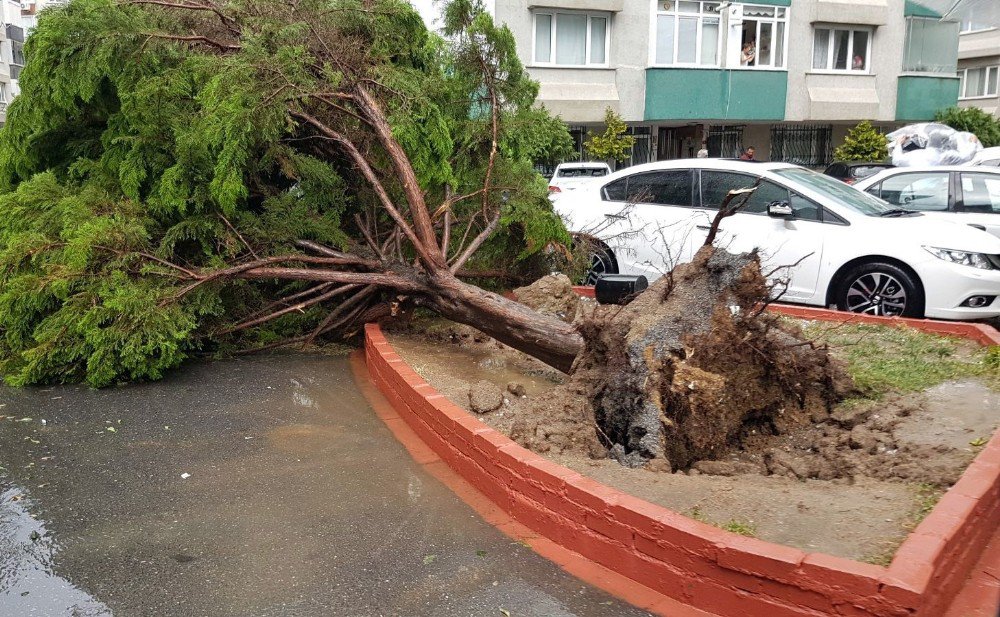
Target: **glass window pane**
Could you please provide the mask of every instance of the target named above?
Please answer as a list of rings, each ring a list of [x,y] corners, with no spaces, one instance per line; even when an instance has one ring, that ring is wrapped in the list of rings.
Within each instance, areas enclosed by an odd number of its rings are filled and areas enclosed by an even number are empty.
[[[868,45],[869,33],[866,31],[855,31],[853,40],[852,61],[851,70],[866,71],[868,68]]]
[[[822,211],[820,206],[816,203],[795,193],[791,193],[790,203],[794,216],[797,220],[822,221]]]
[[[605,53],[606,49],[607,19],[596,17],[591,17],[591,43],[590,62],[593,64],[603,64],[606,62]]]
[[[962,185],[963,210],[968,211],[990,213],[1000,213],[1000,177],[994,174],[970,173],[962,173]]]
[[[986,94],[995,96],[997,94],[998,76],[998,67],[993,67],[988,70],[989,77],[988,78]]]
[[[814,36],[813,63],[812,65],[813,69],[828,69],[827,63],[830,40],[830,29],[815,29]]]
[[[586,63],[586,36],[588,19],[586,15],[572,14],[557,14],[556,35],[556,63],[567,65],[582,65]]]
[[[622,178],[624,179],[617,180],[606,185],[603,190],[604,194],[604,199],[607,201],[616,201],[625,202],[627,193],[626,186],[628,178]]]
[[[702,170],[701,175],[701,207],[708,209],[718,209],[729,191],[753,186],[757,179],[752,176],[742,174],[720,171]]]
[[[930,173],[913,173],[901,174],[888,178],[882,182],[881,191],[881,198],[893,205],[913,210],[932,211],[942,211],[948,209],[948,196],[949,174],[945,172],[932,172]]]
[[[703,65],[716,65],[718,52],[719,40],[719,23],[718,19],[706,18],[703,23],[702,30],[702,43],[700,63]]]
[[[771,59],[772,33],[772,23],[768,22],[760,22],[760,35],[757,48],[757,65],[769,66],[772,64]]]
[[[697,45],[697,35],[698,19],[682,18],[679,20],[678,37],[678,54],[677,61],[680,63],[696,63],[698,58]]]
[[[848,66],[848,60],[850,37],[850,31],[834,30],[834,51],[833,64],[832,68],[836,70],[846,70]]]
[[[700,10],[700,2],[684,1],[683,0],[677,3],[677,12],[684,13],[698,13]]]
[[[785,27],[784,22],[778,22],[777,24],[774,45],[774,66],[780,68],[784,68],[784,49]]]
[[[930,19],[910,17],[907,21],[906,35],[904,45],[904,54],[903,71],[955,74],[957,66],[957,48],[955,44],[958,26],[957,22],[942,22],[936,19]]]
[[[628,188],[628,202],[633,203],[650,203],[667,205],[692,206],[692,173],[687,170],[679,170],[637,174],[629,177]]]
[[[675,17],[660,15],[657,18],[656,63],[659,64],[673,64],[674,60],[674,39]]]
[[[536,17],[535,40],[535,62],[542,62],[546,63],[551,61],[551,27],[552,15],[538,14]]]
[[[965,96],[970,97],[974,97],[983,96],[985,86],[984,69],[978,68],[976,69],[970,69],[967,71]]]

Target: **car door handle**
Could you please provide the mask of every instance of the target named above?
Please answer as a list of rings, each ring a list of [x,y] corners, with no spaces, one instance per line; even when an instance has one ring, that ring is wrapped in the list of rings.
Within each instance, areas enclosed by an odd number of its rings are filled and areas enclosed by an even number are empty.
[[[620,220],[626,219],[627,217],[623,215],[611,214],[604,214],[605,217],[609,219]]]

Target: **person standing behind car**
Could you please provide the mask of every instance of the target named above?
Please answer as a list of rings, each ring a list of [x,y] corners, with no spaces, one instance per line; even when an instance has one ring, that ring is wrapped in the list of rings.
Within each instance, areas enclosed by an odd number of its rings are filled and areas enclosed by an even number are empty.
[[[755,150],[754,146],[749,146],[739,158],[741,159],[739,160],[755,161]]]
[[[707,158],[709,154],[708,151],[706,142],[702,140],[701,144],[701,148],[697,151],[696,158]]]

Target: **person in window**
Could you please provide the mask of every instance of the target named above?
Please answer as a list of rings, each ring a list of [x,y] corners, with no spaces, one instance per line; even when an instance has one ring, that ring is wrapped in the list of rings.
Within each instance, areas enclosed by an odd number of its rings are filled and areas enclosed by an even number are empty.
[[[747,42],[743,45],[741,57],[741,66],[750,66],[753,64],[756,54],[755,42],[752,40]]]
[[[756,160],[755,157],[755,150],[754,146],[749,146],[739,158],[742,160],[752,161]]]
[[[697,151],[696,158],[708,158],[708,153],[707,144],[704,140],[701,143],[701,148]]]
[[[853,62],[852,66],[853,70],[864,70],[864,59],[859,55],[854,55]]]

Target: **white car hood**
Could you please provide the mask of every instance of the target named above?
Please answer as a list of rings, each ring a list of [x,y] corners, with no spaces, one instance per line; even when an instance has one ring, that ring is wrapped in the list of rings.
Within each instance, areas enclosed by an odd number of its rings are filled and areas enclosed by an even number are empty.
[[[870,225],[864,225],[877,237],[905,237],[924,246],[988,254],[1000,254],[1000,239],[984,231],[972,227],[964,223],[929,216],[919,215],[920,216],[881,217],[869,217]]]

